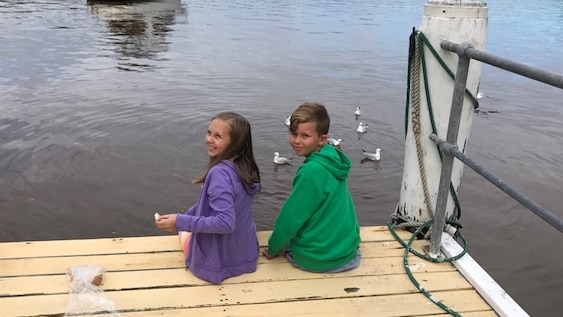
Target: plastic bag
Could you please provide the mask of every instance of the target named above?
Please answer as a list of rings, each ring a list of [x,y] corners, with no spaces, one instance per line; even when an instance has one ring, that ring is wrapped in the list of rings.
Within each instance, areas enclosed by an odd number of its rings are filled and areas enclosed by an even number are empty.
[[[112,316],[121,316],[116,310],[114,304],[98,286],[101,285],[105,271],[101,265],[82,265],[67,268],[67,276],[69,280],[69,300],[66,312],[63,317],[76,316],[81,316],[85,314],[102,313],[108,313]]]

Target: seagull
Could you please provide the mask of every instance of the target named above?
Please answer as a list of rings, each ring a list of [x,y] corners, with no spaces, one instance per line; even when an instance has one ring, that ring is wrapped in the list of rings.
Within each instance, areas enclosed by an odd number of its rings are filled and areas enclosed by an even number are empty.
[[[366,133],[367,131],[367,129],[368,125],[363,123],[364,122],[360,122],[358,127],[356,131],[359,133]]]
[[[291,162],[292,158],[287,158],[278,156],[280,155],[279,152],[274,152],[274,157],[273,162],[276,164],[288,164]]]
[[[355,111],[355,116],[357,121],[358,119],[361,115],[361,111],[360,107],[357,107]]]
[[[284,124],[289,127],[291,123],[291,115],[290,115],[286,117]]]
[[[327,140],[328,144],[329,144],[333,146],[339,146],[342,141],[342,139],[341,138],[337,139],[335,139],[330,137],[329,136]]]
[[[368,152],[363,149],[362,150],[363,155],[367,158],[374,161],[379,161],[380,159],[381,148],[377,148],[375,152],[375,153]]]
[[[488,94],[486,94],[480,91],[478,91],[476,97],[476,99],[479,99],[486,98],[498,101],[503,100],[499,98],[495,98],[491,96]]]

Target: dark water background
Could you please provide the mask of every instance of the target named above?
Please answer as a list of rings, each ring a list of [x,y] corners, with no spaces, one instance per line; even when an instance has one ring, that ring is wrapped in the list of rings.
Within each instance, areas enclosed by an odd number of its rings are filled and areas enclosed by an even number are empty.
[[[404,153],[404,123],[408,38],[412,28],[420,25],[425,1],[387,0],[191,1],[184,0],[146,1],[133,5],[87,5],[84,0],[0,1],[0,241],[15,241],[149,235],[163,234],[153,226],[153,212],[176,212],[193,204],[200,189],[191,183],[207,163],[203,138],[211,115],[230,109],[247,116],[253,127],[254,148],[263,179],[263,190],[256,203],[255,219],[260,230],[270,229],[279,208],[291,188],[292,177],[301,160],[292,166],[273,167],[273,151],[292,155],[283,121],[303,100],[319,101],[328,107],[332,117],[331,135],[344,139],[342,146],[354,163],[349,180],[361,225],[384,225],[399,199]],[[474,117],[468,155],[558,216],[563,218],[563,124],[563,91],[484,65],[481,81],[481,113]],[[471,254],[531,316],[561,316],[560,300],[563,293],[563,235],[466,167],[460,195],[463,226]],[[563,1],[553,0],[519,2],[501,0],[489,2],[488,52],[563,75]],[[357,140],[354,107],[362,106],[362,119],[371,125],[367,135]],[[380,163],[361,163],[361,148],[384,149]]]

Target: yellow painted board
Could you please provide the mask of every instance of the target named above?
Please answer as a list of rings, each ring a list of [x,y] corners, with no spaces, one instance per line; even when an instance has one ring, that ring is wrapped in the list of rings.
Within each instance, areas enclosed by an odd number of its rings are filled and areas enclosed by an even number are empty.
[[[181,250],[178,241],[178,236],[174,235],[166,236],[154,236],[119,238],[85,239],[77,240],[59,240],[0,243],[0,259],[12,259],[34,257],[49,257],[99,254],[122,254],[127,253],[150,252],[176,251]]]
[[[398,258],[393,259],[385,258],[365,258],[357,269],[337,274],[313,273],[297,269],[285,261],[273,261],[259,265],[256,272],[227,279],[224,283],[243,283],[274,280],[307,279],[340,277],[345,276],[358,276],[404,274],[402,263]],[[209,283],[199,279],[184,268],[175,268],[171,269],[124,271],[112,271],[104,274],[103,289],[108,290],[130,289],[195,285],[204,285]],[[25,276],[0,278],[0,296],[16,296],[30,294],[47,294],[66,293],[68,289],[68,280],[61,268],[61,274],[53,275]],[[445,263],[420,262],[413,261],[410,268],[414,273],[439,272],[457,272],[452,265]]]
[[[140,253],[150,253],[181,252],[179,240],[175,238],[171,239],[162,237],[155,239],[154,237],[145,238],[147,242],[144,249],[141,249],[140,246],[134,246],[132,251],[120,248],[118,250],[115,248],[106,252],[98,252],[87,254],[83,252],[87,245],[96,249],[101,249],[101,246],[95,247],[91,240],[69,240],[69,242],[83,241],[85,245],[80,251],[74,250],[74,254],[68,251],[61,251],[69,247],[72,251],[74,247],[73,243],[70,246],[58,244],[45,244],[40,255],[34,257],[30,256],[10,258],[6,257],[0,259],[0,263],[7,263],[12,260],[21,260],[31,258],[60,258],[74,256],[116,255],[128,255]],[[402,256],[404,252],[404,247],[397,241],[394,240],[390,241],[363,241],[360,246],[363,257],[379,257]],[[422,253],[422,246],[430,243],[426,240],[415,240],[412,246],[417,251]],[[162,250],[158,250],[154,247],[155,241],[159,241]],[[107,240],[93,240],[105,245]],[[64,253],[64,255],[56,255],[59,253]],[[46,257],[45,254],[52,254]]]
[[[145,253],[106,255],[88,256],[75,256],[51,258],[28,258],[0,260],[1,274],[0,278],[36,275],[64,274],[69,267],[90,264],[94,264],[101,265],[107,272],[118,271],[135,271],[140,270],[163,269],[185,268],[185,260],[182,252],[165,252],[161,253]],[[376,274],[395,273],[403,270],[402,257],[373,258],[378,260],[371,266],[374,270],[372,274]],[[415,267],[421,267],[427,270],[441,270],[454,268],[450,263],[435,263],[426,261],[412,255],[409,256],[410,266]],[[280,263],[287,263],[286,259],[281,256],[271,260],[268,260],[261,256],[259,259],[259,265],[279,262]],[[364,256],[363,261],[371,258]]]
[[[89,264],[95,264],[100,265],[108,271],[141,270],[169,268],[185,268],[185,263],[183,253],[179,252],[165,252],[163,253],[145,253],[127,254],[105,255],[83,256],[74,256],[51,258],[24,258],[18,259],[0,260],[1,273],[3,277],[30,275],[59,274],[65,274],[67,268],[74,266]]]
[[[258,316],[407,316],[414,316],[436,314],[444,315],[442,310],[420,293],[354,297],[342,297],[329,299],[310,297],[300,298],[293,296],[282,301],[271,299],[268,303],[268,297],[263,294],[241,293],[235,298],[231,297],[228,290],[219,288],[215,291],[196,293],[197,287],[195,292],[184,289],[155,290],[135,296],[112,296],[118,310],[128,307],[135,307],[136,313],[122,313],[122,317],[175,316],[243,316],[247,317]],[[465,316],[473,316],[464,312],[473,312],[475,317],[496,316],[478,294],[474,291],[463,290],[438,292],[434,294],[447,306]],[[61,302],[62,295],[51,296],[51,301],[42,300],[34,303],[30,309],[24,310],[14,306],[8,308],[5,304],[0,305],[0,314],[7,317],[26,316],[37,316],[64,312],[66,305]],[[194,296],[201,297],[213,297],[206,301],[209,306],[190,307]],[[166,307],[173,301],[179,301],[178,308]],[[271,294],[276,291],[275,284],[273,289],[268,289],[266,293]],[[120,302],[138,301],[137,306],[133,303],[129,305]],[[246,298],[239,305],[234,300]],[[297,289],[297,293],[301,294],[301,290]],[[157,309],[157,305],[165,308]],[[142,303],[147,304],[140,308]]]
[[[10,242],[0,243],[0,259],[12,259],[32,257],[46,257],[80,255],[109,254],[176,251],[180,250],[177,235],[166,235],[162,236],[131,237],[125,238],[109,238],[74,240],[28,241],[29,242]],[[386,226],[361,227],[361,237],[363,242],[378,241],[393,241],[395,240]],[[260,246],[265,246],[272,231],[261,231],[257,233],[259,240]],[[403,230],[398,230],[397,233],[405,240],[409,238],[411,234]]]
[[[120,317],[151,317],[156,316],[177,317],[192,316],[219,317],[286,317],[290,316],[307,317],[331,316],[340,317],[394,317],[415,316],[451,317],[451,314],[439,314],[429,311],[428,306],[421,309],[415,306],[410,306],[410,309],[405,309],[405,302],[413,299],[416,295],[406,295],[391,299],[385,298],[361,298],[326,300],[311,302],[301,302],[279,303],[239,306],[200,308],[135,312],[120,313]],[[467,312],[461,310],[463,317],[499,317],[493,310]],[[370,305],[376,306],[389,305],[399,306],[404,309],[389,311],[379,308],[369,309]],[[84,315],[80,317],[106,317],[110,315]],[[458,294],[452,295],[447,295],[451,297],[458,296]],[[430,303],[419,303],[426,306]],[[415,302],[413,305],[419,304]]]
[[[99,253],[85,254],[82,252],[76,252],[76,254],[70,254],[70,252],[65,252],[65,255],[28,257],[8,258],[0,259],[0,267],[8,266],[11,263],[25,263],[27,259],[33,259],[37,258],[44,259],[39,261],[50,261],[50,259],[59,258],[76,257],[83,256],[84,258],[88,257],[99,256],[122,255],[148,254],[159,253],[171,253],[182,252],[179,248],[179,243],[177,239],[173,239],[172,241],[165,240],[166,243],[172,245],[166,247],[164,251],[155,251],[149,242],[146,250],[136,249],[136,252],[103,252]],[[362,252],[362,257],[366,258],[373,257],[402,257],[404,253],[404,248],[398,241],[378,241],[376,242],[362,242],[360,248]],[[55,249],[44,248],[42,253],[48,253],[55,254],[61,250],[59,249],[66,247],[62,245],[50,245],[50,247]],[[413,243],[412,248],[422,253],[422,246],[430,243],[425,240],[417,240]],[[151,239],[147,238],[150,243]],[[82,241],[90,241],[88,240],[79,240]]]

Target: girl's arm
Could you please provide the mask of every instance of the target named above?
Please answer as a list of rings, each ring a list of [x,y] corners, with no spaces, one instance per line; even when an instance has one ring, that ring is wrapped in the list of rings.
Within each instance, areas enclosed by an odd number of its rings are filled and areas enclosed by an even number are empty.
[[[192,215],[194,214],[196,205],[195,204],[193,205],[189,208],[188,208],[184,214],[188,215]]]
[[[234,201],[235,197],[234,190],[231,179],[231,176],[225,168],[212,168],[208,174],[205,182],[208,183],[206,192],[199,200],[200,204],[207,200],[210,205],[202,208],[208,208],[203,212],[207,215],[201,216],[193,216],[193,207],[184,214],[178,214],[176,221],[177,230],[196,232],[222,234],[228,234],[234,231],[236,222]]]

